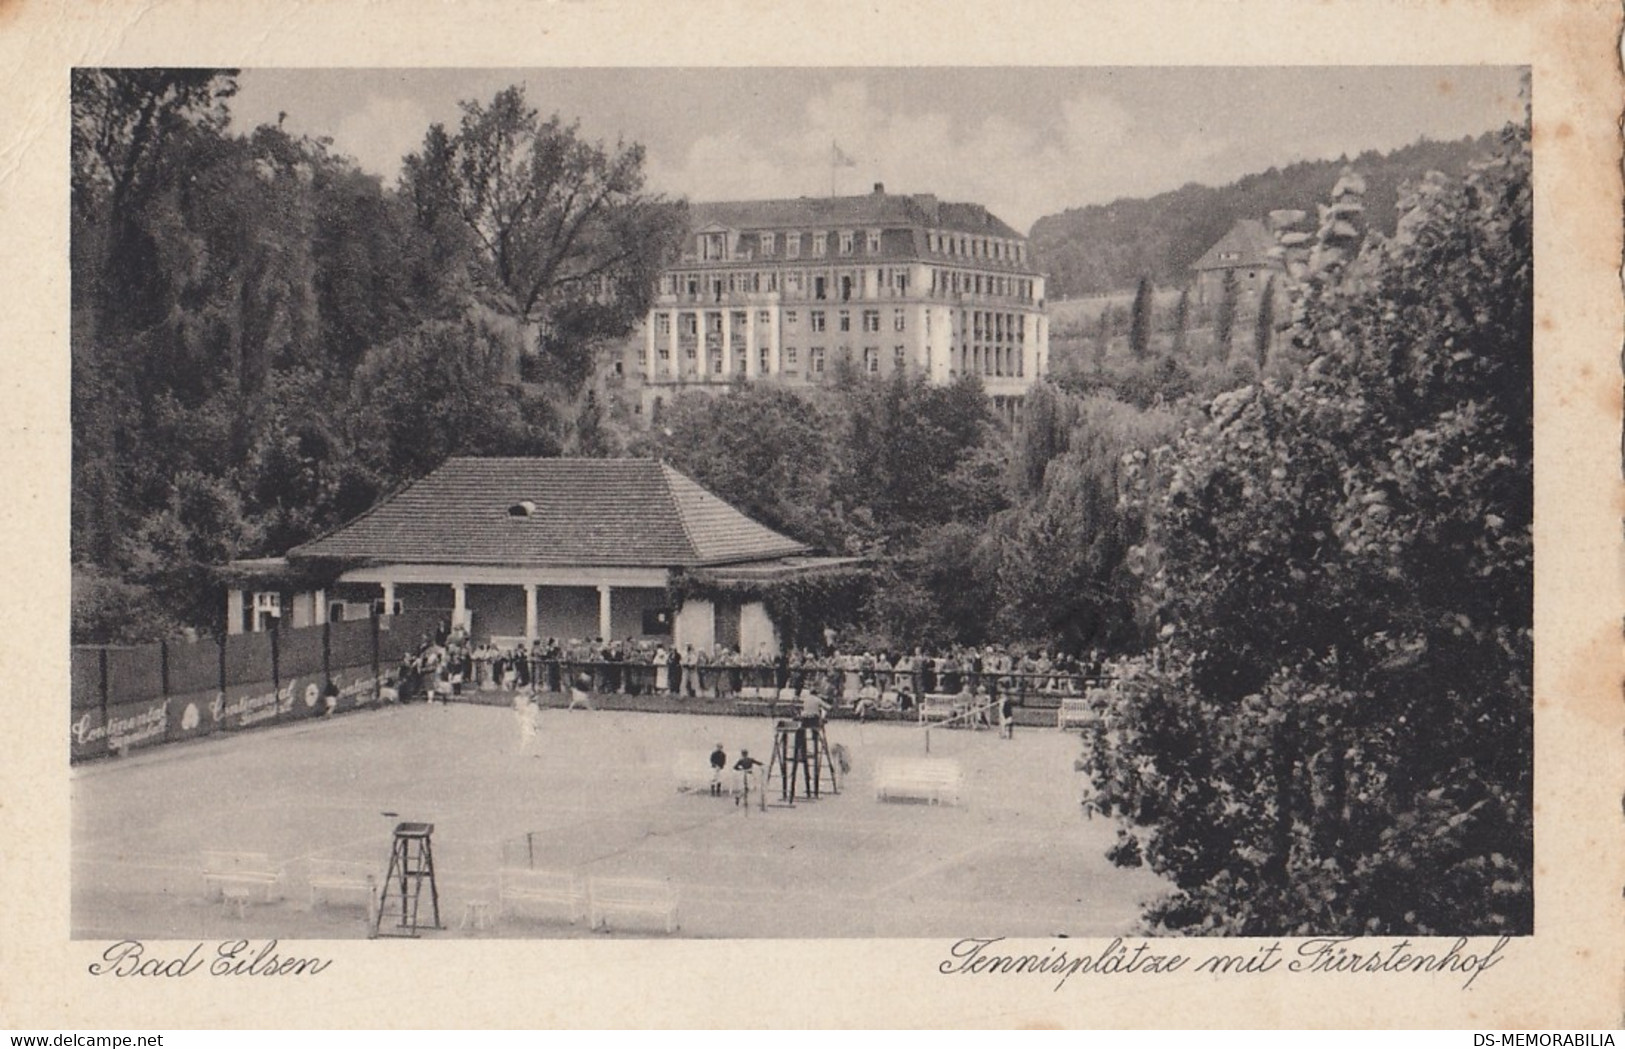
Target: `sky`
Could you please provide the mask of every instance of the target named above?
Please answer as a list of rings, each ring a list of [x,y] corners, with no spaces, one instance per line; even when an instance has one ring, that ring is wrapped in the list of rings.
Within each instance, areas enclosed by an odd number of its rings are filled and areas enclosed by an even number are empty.
[[[522,84],[533,108],[576,122],[588,140],[643,144],[650,190],[696,201],[863,194],[880,181],[893,193],[935,193],[940,199],[981,203],[1022,232],[1043,215],[1126,197],[1147,197],[1191,182],[1219,185],[1274,166],[1477,134],[1522,118],[1519,70],[1512,67],[754,68],[713,69],[243,70],[231,107],[235,131],[282,119],[289,132],[333,139],[335,149],[393,185],[404,156],[417,150],[432,122],[456,128],[463,99],[486,102],[509,84]],[[854,163],[832,169],[832,145]]]

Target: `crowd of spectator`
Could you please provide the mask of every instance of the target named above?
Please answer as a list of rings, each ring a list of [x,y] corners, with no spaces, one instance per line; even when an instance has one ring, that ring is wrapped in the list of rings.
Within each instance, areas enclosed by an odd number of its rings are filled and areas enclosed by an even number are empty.
[[[706,648],[647,639],[548,639],[505,646],[473,641],[462,628],[443,627],[403,658],[400,675],[406,690],[448,696],[467,690],[519,689],[562,693],[573,685],[595,693],[725,699],[767,692],[794,698],[811,691],[838,706],[853,708],[866,701],[910,709],[918,696],[933,694],[1002,696],[1081,695],[1102,676],[1102,663],[1098,652],[1080,657],[1043,648],[957,646],[943,651],[846,651],[832,644],[820,651],[800,648],[774,654],[764,650],[748,655],[725,644]]]

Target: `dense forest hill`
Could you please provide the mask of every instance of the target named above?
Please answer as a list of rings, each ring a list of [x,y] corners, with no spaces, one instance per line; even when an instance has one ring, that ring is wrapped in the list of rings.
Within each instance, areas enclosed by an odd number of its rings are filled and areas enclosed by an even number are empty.
[[[1301,209],[1313,214],[1316,204],[1324,203],[1344,166],[1351,165],[1367,179],[1366,214],[1371,230],[1392,235],[1397,215],[1396,203],[1400,186],[1435,170],[1454,177],[1462,175],[1473,161],[1491,154],[1499,136],[1488,134],[1450,142],[1422,141],[1385,154],[1369,151],[1351,159],[1302,162],[1247,176],[1218,189],[1193,183],[1148,199],[1122,199],[1107,205],[1094,205],[1040,218],[1031,229],[1030,245],[1038,267],[1049,274],[1048,293],[1054,299],[1131,289],[1143,275],[1160,285],[1178,285],[1188,280],[1190,266],[1240,218],[1262,219],[1273,209]]]

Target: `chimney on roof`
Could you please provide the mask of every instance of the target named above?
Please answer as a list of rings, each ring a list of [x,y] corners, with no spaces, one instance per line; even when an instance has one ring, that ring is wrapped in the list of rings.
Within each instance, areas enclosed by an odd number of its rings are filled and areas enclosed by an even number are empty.
[[[884,195],[885,191],[884,182],[875,182],[873,185],[873,194],[878,196],[880,195]]]

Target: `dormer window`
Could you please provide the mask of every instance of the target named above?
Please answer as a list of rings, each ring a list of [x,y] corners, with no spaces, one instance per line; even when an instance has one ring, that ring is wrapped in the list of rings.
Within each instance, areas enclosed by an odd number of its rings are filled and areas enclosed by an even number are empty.
[[[508,516],[515,518],[528,518],[534,515],[536,508],[536,504],[530,500],[522,500],[508,507]]]

